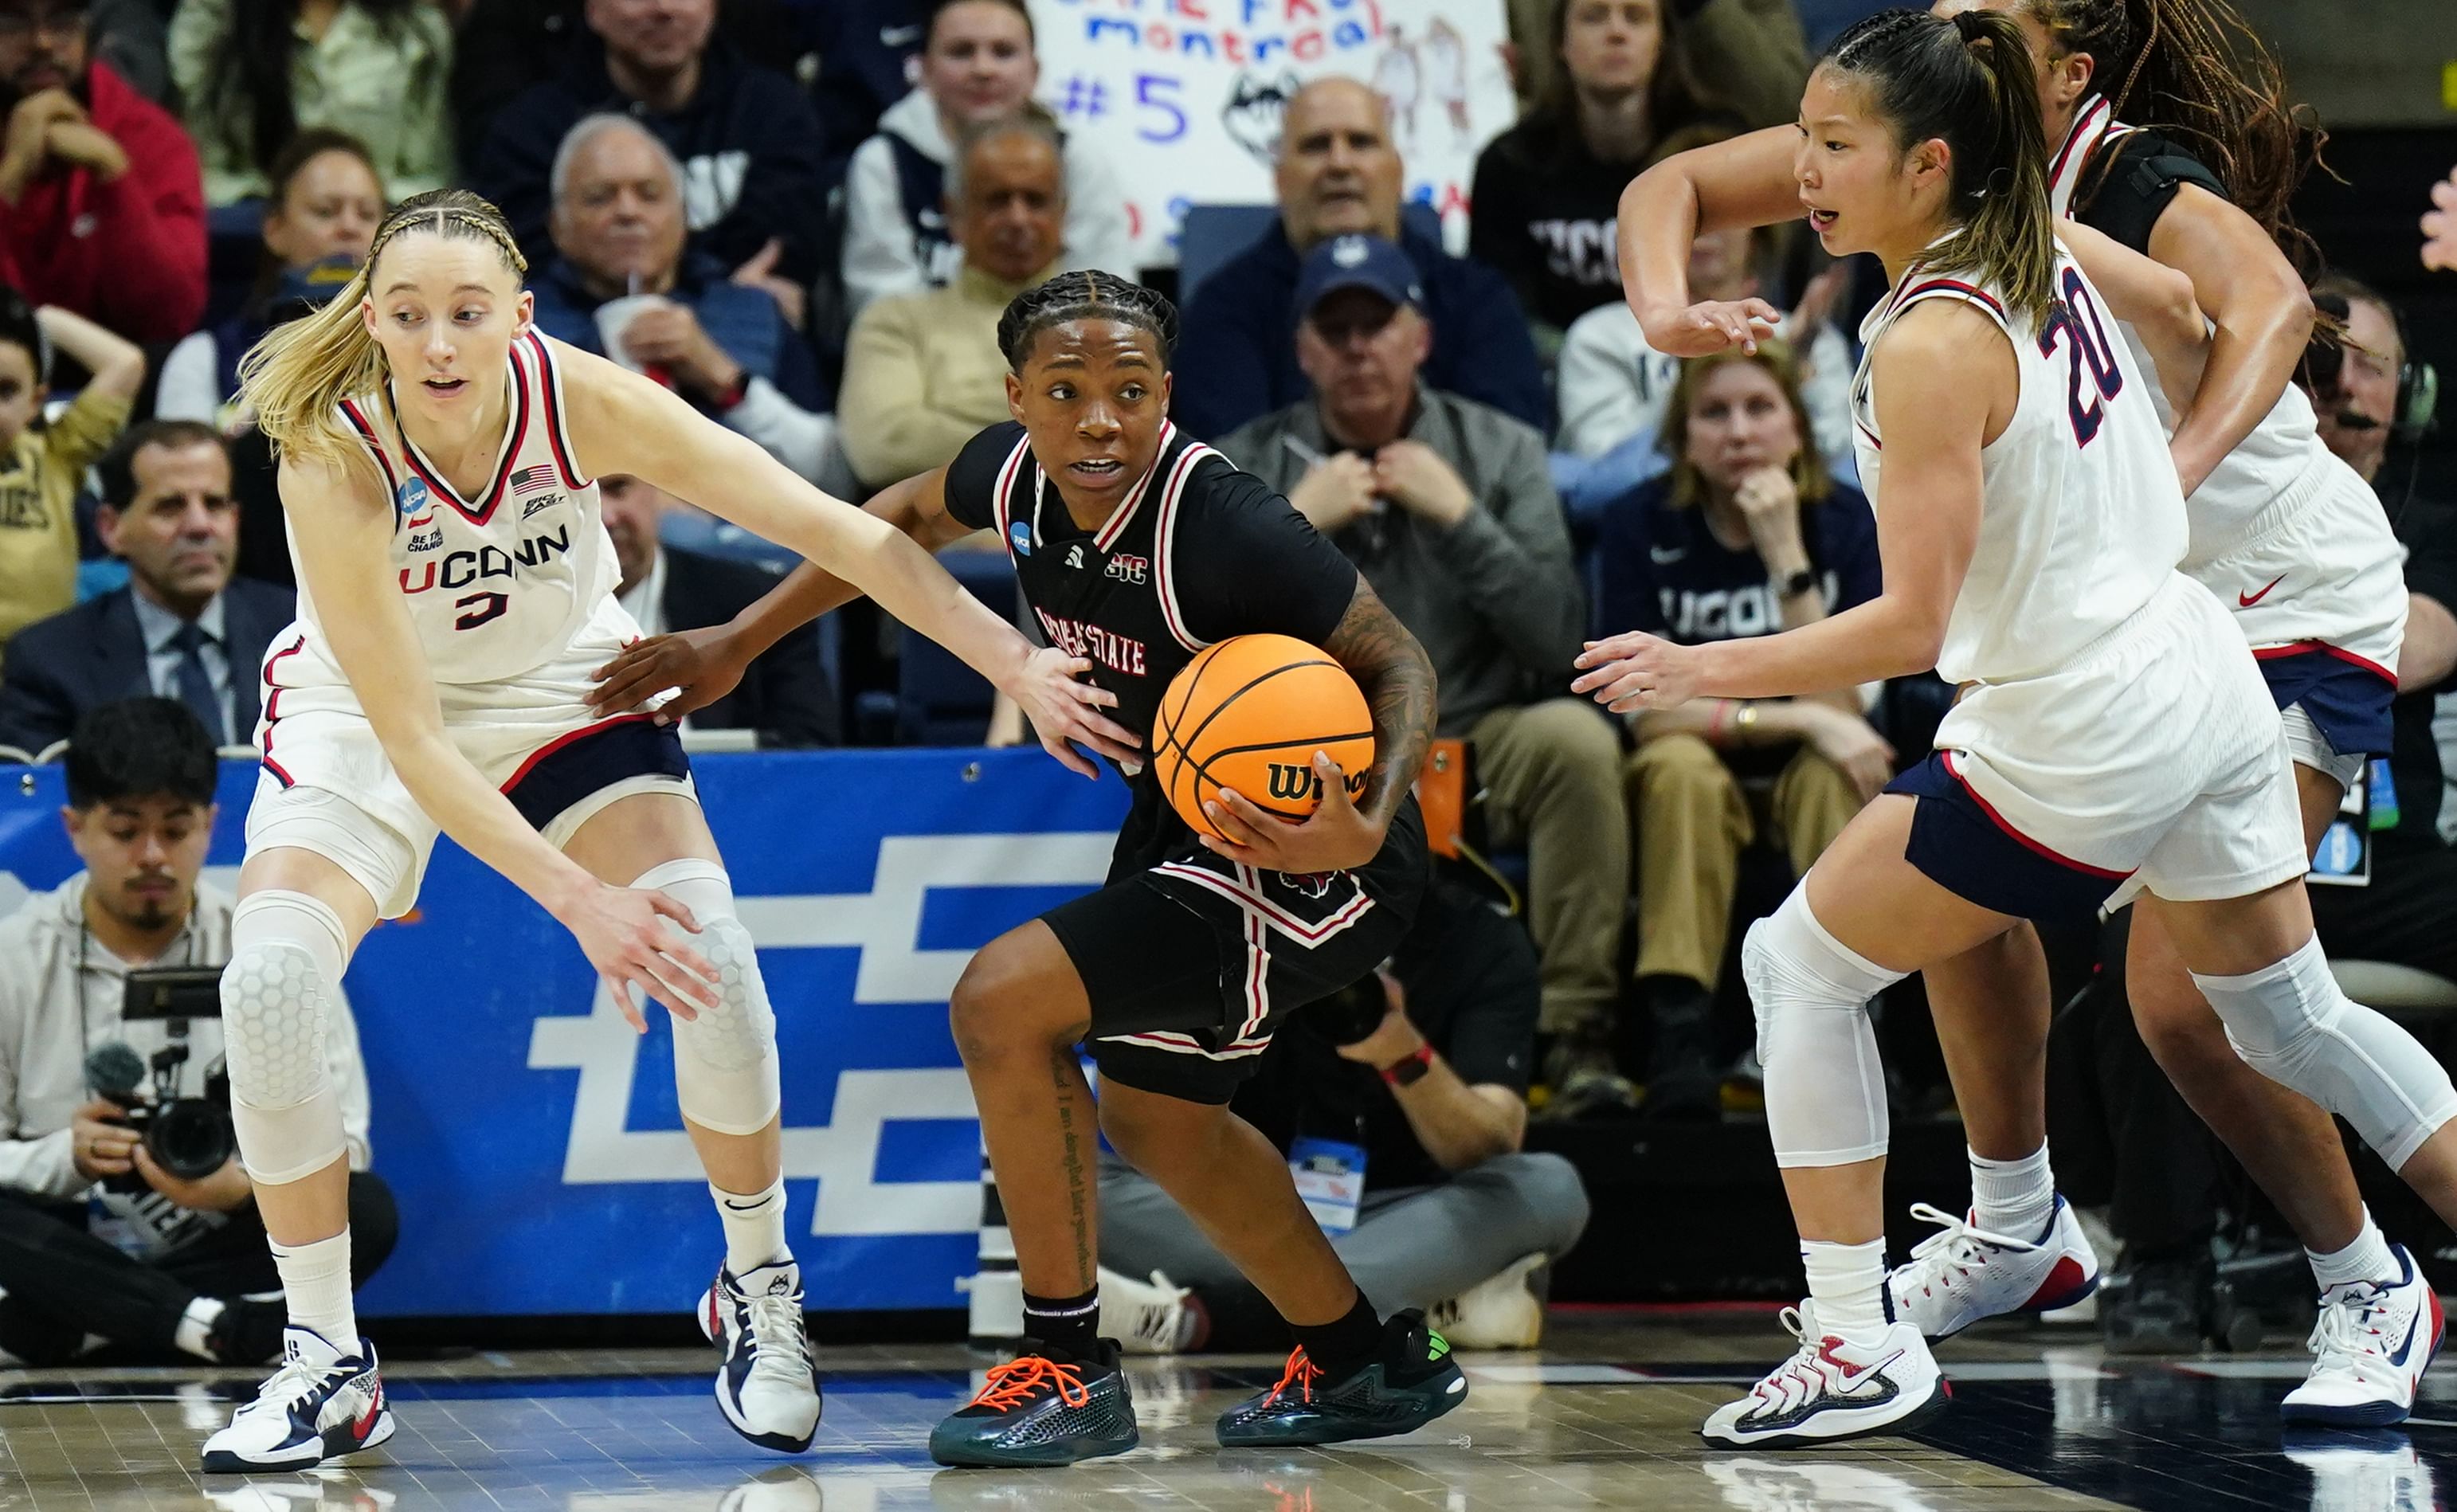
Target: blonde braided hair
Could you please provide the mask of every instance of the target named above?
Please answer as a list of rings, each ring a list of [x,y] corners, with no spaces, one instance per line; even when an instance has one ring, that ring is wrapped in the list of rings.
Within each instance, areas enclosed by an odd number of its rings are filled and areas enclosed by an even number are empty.
[[[528,268],[504,216],[492,203],[464,189],[444,189],[411,197],[394,209],[378,227],[367,259],[351,280],[317,311],[269,331],[239,362],[240,399],[279,454],[335,460],[351,455],[359,443],[335,413],[341,399],[375,390],[388,375],[383,352],[365,326],[361,308],[372,286],[373,271],[391,240],[409,231],[491,243],[517,280]]]

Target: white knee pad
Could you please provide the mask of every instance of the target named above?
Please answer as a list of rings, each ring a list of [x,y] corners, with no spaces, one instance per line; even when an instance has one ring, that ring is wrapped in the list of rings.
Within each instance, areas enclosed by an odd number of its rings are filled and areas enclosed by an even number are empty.
[[[333,909],[308,894],[267,889],[239,901],[233,914],[231,958],[221,977],[220,992],[235,1134],[251,1179],[264,1185],[295,1181],[322,1169],[345,1153],[346,1142],[338,1098],[325,1067],[326,1024],[346,961],[346,933]]]
[[[2401,1168],[2457,1109],[2457,1089],[2447,1071],[2405,1030],[2371,1008],[2353,1003],[2338,988],[2316,936],[2288,957],[2256,973],[2230,977],[2194,976],[2194,981],[2220,1018],[2236,1052],[2250,1066],[2344,1119],[2394,1169]]]
[[[774,1019],[751,937],[736,917],[730,880],[720,863],[687,858],[664,863],[634,880],[632,887],[664,891],[691,910],[700,933],[684,937],[717,970],[716,1005],[701,1005],[693,1021],[671,1016],[678,1107],[692,1123],[723,1134],[751,1134],[765,1127],[780,1108],[780,1077],[774,1039]]]
[[[1889,1121],[1882,1067],[1867,1006],[1875,994],[1905,975],[1871,963],[1837,942],[1814,918],[1802,886],[1795,888],[1776,911],[1753,924],[1745,938],[1741,965],[1757,1019],[1768,1128],[1779,1167],[1817,1167],[1848,1164],[1881,1156],[1888,1149]]]

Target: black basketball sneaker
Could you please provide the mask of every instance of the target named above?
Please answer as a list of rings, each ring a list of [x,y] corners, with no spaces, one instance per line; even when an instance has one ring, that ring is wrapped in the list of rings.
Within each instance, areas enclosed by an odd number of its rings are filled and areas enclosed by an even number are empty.
[[[1217,1420],[1217,1440],[1225,1447],[1311,1445],[1394,1436],[1414,1430],[1444,1415],[1466,1398],[1467,1381],[1452,1357],[1449,1343],[1427,1327],[1422,1312],[1411,1309],[1388,1319],[1376,1357],[1342,1379],[1331,1382],[1301,1347],[1290,1355],[1283,1377],[1273,1388],[1229,1410]]]
[[[939,1464],[959,1467],[1025,1467],[1064,1465],[1082,1460],[1124,1453],[1137,1446],[1139,1438],[1129,1386],[1120,1367],[1119,1347],[1113,1340],[1101,1340],[1095,1357],[1080,1357],[1054,1346],[1041,1345],[989,1371],[981,1389],[968,1405],[942,1420],[930,1437],[930,1454]]]

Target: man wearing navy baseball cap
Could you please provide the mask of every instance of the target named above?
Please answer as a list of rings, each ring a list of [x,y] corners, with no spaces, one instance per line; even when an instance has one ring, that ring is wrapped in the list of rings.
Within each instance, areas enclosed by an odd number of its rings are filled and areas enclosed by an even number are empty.
[[[1416,260],[1392,239],[1363,232],[1326,238],[1305,256],[1294,281],[1292,354],[1313,395],[1236,429],[1217,445],[1236,466],[1271,485],[1350,557],[1432,657],[1443,694],[1438,734],[1470,740],[1497,829],[1528,844],[1532,922],[1543,967],[1542,1027],[1556,1038],[1548,1078],[1563,1109],[1599,1112],[1634,1107],[1634,1089],[1612,1065],[1610,1012],[1618,998],[1618,942],[1628,888],[1627,819],[1618,734],[1593,708],[1566,694],[1561,673],[1579,651],[1586,615],[1561,507],[1549,478],[1544,441],[1532,425],[1422,378],[1439,334]]]

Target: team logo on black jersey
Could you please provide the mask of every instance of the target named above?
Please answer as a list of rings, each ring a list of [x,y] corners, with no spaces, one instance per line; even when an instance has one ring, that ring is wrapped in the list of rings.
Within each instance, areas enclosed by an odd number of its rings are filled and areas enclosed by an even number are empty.
[[[1105,576],[1111,579],[1137,585],[1146,584],[1148,571],[1148,560],[1145,557],[1119,552],[1110,558],[1105,569]]]
[[[1016,521],[1011,523],[1008,533],[1012,548],[1016,554],[1028,557],[1031,553],[1031,531],[1027,522]]]

